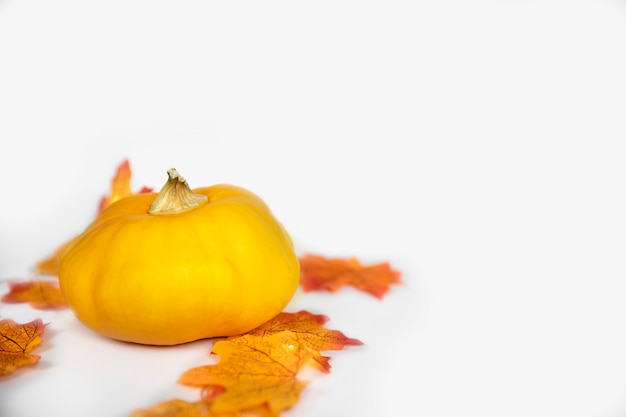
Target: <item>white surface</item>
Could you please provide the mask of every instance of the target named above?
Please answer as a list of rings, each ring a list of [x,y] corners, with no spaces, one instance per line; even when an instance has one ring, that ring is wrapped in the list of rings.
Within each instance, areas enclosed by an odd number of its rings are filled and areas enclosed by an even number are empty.
[[[626,76],[626,7],[621,1],[325,1],[307,2],[19,1],[0,0],[0,160],[3,177],[0,201],[0,279],[30,278],[34,263],[84,227],[93,216],[98,199],[108,190],[112,170],[126,156],[131,160],[134,187],[162,185],[167,168],[174,166],[195,186],[229,181],[261,194],[293,235],[299,250],[339,256],[357,255],[365,262],[388,260],[403,272],[406,286],[395,288],[382,302],[349,290],[336,295],[298,293],[288,310],[307,309],[330,316],[329,325],[365,342],[363,347],[332,353],[332,374],[314,376],[300,403],[285,416],[354,416],[613,417],[626,415],[626,163]],[[167,349],[120,345],[85,331],[68,312],[43,313],[20,306],[1,305],[0,316],[24,321],[39,316],[50,322],[39,366],[0,384],[1,417],[65,416],[118,417],[173,397],[195,398],[196,393],[174,383],[183,370],[206,362],[208,341]]]

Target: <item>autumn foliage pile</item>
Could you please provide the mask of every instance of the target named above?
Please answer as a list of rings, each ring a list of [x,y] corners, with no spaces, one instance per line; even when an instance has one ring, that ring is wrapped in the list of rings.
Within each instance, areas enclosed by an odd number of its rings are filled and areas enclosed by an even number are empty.
[[[201,389],[200,399],[194,402],[174,399],[160,403],[148,409],[136,410],[131,417],[233,417],[237,416],[260,417],[274,417],[295,405],[306,383],[297,377],[304,366],[311,366],[323,373],[330,372],[330,358],[321,353],[362,344],[359,340],[347,337],[342,332],[324,327],[329,317],[301,311],[296,313],[282,313],[248,333],[214,341],[211,354],[219,358],[216,364],[208,364],[189,369],[178,379],[180,384]],[[372,265],[362,265],[356,258],[334,259],[309,254],[300,257],[301,275],[301,288],[305,291],[326,291],[335,292],[345,286],[351,286],[381,300],[393,284],[400,283],[400,273],[392,269],[388,262]],[[1,319],[0,324],[0,382],[21,366],[37,364],[39,357],[31,352],[41,343],[45,325],[40,319],[20,325],[9,319]],[[9,282],[9,291],[0,298],[3,303],[28,303],[33,309],[56,310],[67,308],[57,281],[39,276],[35,279]],[[112,180],[110,194],[102,198],[98,207],[98,213],[117,200],[133,194],[130,186],[131,172],[129,163],[126,159],[118,167]],[[36,263],[37,274],[54,277],[58,274],[59,258],[65,244],[61,244],[50,257]],[[150,188],[144,187],[138,192],[150,192]]]

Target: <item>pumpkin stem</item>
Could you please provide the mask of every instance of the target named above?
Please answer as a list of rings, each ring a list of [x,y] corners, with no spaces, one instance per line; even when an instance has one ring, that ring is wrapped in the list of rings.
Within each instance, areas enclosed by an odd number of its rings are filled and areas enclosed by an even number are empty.
[[[206,195],[194,193],[190,188],[186,180],[178,173],[176,169],[172,168],[167,171],[168,175],[168,179],[149,208],[148,213],[158,215],[179,213],[191,209],[208,202],[208,198]]]

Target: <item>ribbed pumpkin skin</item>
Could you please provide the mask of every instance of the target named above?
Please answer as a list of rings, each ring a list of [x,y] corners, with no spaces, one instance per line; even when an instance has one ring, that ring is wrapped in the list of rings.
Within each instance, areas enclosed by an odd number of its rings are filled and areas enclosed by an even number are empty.
[[[192,190],[209,197],[208,203],[181,213],[162,215],[147,214],[155,194],[136,194],[118,201],[110,206],[80,235],[70,242],[61,257],[59,279],[61,289],[68,304],[82,323],[100,334],[123,341],[155,345],[173,345],[210,337],[229,336],[249,331],[281,312],[296,291],[299,281],[299,264],[290,237],[260,198],[245,189],[229,185],[218,185]]]

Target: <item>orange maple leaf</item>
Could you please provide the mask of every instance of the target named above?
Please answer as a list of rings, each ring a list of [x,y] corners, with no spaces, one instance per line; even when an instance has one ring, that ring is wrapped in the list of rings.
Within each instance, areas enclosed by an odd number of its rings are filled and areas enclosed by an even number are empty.
[[[111,181],[111,190],[109,195],[102,197],[98,209],[98,214],[111,204],[118,200],[133,194],[131,190],[131,178],[132,172],[130,166],[129,160],[126,159],[119,164]],[[143,186],[138,193],[142,193],[151,192],[153,189]]]
[[[305,388],[306,382],[299,380],[296,375],[305,365],[310,364],[325,372],[330,369],[329,358],[320,355],[323,350],[340,350],[349,345],[358,345],[362,344],[359,340],[346,337],[341,331],[324,329],[323,324],[329,319],[325,316],[312,314],[304,310],[297,313],[282,313],[258,328],[246,334],[226,338],[215,343],[212,353],[219,356],[219,362],[215,365],[202,366],[188,370],[178,379],[181,384],[203,388],[202,396],[207,408],[214,413],[224,413],[241,412],[245,410],[260,410],[266,407],[271,416],[277,416],[281,412],[291,407],[298,401],[300,392]]]
[[[2,319],[0,322],[0,378],[10,374],[20,367],[27,365],[33,365],[39,362],[40,356],[29,353],[42,342],[40,335],[44,333],[45,326],[40,318],[24,324],[19,324],[9,319]]]
[[[52,255],[46,258],[39,261],[35,264],[35,271],[40,274],[57,276],[60,266],[60,257],[68,242],[65,242],[57,247],[52,254]]]
[[[317,255],[308,254],[300,258],[301,277],[300,282],[304,292],[323,290],[334,292],[344,286],[349,285],[374,296],[381,300],[389,289],[391,284],[400,283],[400,271],[393,270],[388,262],[365,266],[360,263],[356,258],[336,258],[332,259]]]
[[[46,281],[32,280],[24,282],[9,282],[9,292],[2,296],[0,300],[5,303],[21,303],[28,302],[32,308],[43,310],[55,310],[64,309],[68,307],[56,281]]]
[[[221,359],[217,365],[211,365],[190,369],[181,376],[179,382],[185,385],[203,387],[203,400],[211,403],[211,409],[216,412],[237,411],[267,404],[273,416],[289,408],[298,401],[299,394],[306,384],[295,377],[302,364],[295,347],[290,348],[290,340],[279,334],[262,338],[242,337],[220,341],[215,344],[213,351]]]
[[[316,315],[305,311],[301,311],[297,313],[282,313],[247,334],[253,337],[261,338],[271,335],[286,332],[290,340],[290,345],[296,346],[300,349],[299,354],[300,358],[311,360],[308,364],[327,374],[330,370],[330,357],[321,355],[321,352],[332,350],[341,350],[346,346],[363,345],[360,340],[349,338],[339,331],[326,329],[323,325],[330,319],[326,316],[320,314]]]
[[[111,189],[109,195],[102,197],[98,206],[97,214],[99,214],[107,207],[119,199],[132,195],[131,186],[131,177],[132,173],[129,161],[126,159],[119,164],[111,181]],[[59,266],[59,258],[68,242],[64,242],[50,256],[37,262],[35,266],[36,273],[50,275],[58,276]],[[143,186],[138,193],[142,193],[151,192],[153,189]]]
[[[274,417],[266,407],[260,407],[238,411],[214,412],[211,408],[210,404],[202,400],[193,402],[189,402],[178,399],[174,399],[157,404],[149,409],[135,410],[130,417]]]

